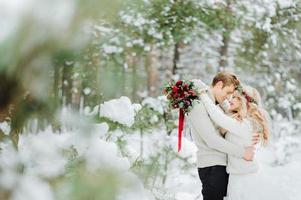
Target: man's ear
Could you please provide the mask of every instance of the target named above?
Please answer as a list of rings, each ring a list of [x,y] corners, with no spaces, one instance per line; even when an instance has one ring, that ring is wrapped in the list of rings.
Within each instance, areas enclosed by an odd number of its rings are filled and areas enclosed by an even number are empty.
[[[216,86],[220,89],[222,89],[224,85],[222,81],[218,81],[216,84]]]

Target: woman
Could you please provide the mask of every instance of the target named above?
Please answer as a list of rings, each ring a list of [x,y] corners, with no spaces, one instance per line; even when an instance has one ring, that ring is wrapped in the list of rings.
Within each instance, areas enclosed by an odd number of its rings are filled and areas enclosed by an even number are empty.
[[[247,86],[243,88],[240,86],[234,93],[232,98],[230,101],[229,114],[227,115],[217,106],[213,102],[207,94],[203,91],[201,94],[201,99],[211,119],[219,126],[227,130],[222,132],[227,134],[225,135],[225,139],[233,143],[245,146],[252,146],[252,135],[256,132],[261,133],[261,140],[262,144],[266,144],[269,138],[269,130],[267,120],[265,116],[265,111],[260,106],[260,97],[258,92],[253,87]],[[227,171],[230,175],[229,176],[228,190],[226,200],[251,200],[258,199],[258,195],[254,188],[256,188],[255,181],[257,173],[259,169],[256,159],[252,161],[245,161],[244,159],[229,155],[228,156],[228,160]]]

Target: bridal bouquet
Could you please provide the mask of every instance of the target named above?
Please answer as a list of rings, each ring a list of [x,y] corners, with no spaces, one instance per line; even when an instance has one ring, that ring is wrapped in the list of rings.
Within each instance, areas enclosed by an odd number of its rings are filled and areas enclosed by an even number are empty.
[[[165,87],[163,91],[164,93],[167,97],[169,106],[173,109],[179,109],[179,116],[178,137],[178,153],[181,149],[181,146],[182,132],[184,125],[184,118],[185,114],[189,112],[192,108],[194,100],[198,100],[199,98],[199,94],[197,90],[192,81],[178,80],[180,81],[172,81],[168,83]]]

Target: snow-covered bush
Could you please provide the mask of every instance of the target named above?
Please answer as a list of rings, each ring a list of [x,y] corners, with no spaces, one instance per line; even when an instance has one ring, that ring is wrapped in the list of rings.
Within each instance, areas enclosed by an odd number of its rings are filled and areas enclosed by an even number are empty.
[[[16,150],[10,141],[6,140],[1,143],[0,163],[0,195],[1,199],[11,199],[15,200],[20,199],[26,200],[45,199],[85,199],[89,198],[98,199],[153,199],[151,193],[144,188],[143,184],[137,176],[129,171],[130,165],[128,158],[122,156],[120,151],[116,143],[102,139],[102,136],[107,134],[109,127],[106,123],[96,124],[83,124],[85,129],[80,128],[77,122],[73,120],[74,128],[69,123],[62,133],[54,133],[50,126],[44,131],[36,133],[25,132],[20,135],[20,139],[18,145],[18,150]],[[62,113],[65,118],[68,111],[66,110]],[[118,108],[127,111],[125,107]]]

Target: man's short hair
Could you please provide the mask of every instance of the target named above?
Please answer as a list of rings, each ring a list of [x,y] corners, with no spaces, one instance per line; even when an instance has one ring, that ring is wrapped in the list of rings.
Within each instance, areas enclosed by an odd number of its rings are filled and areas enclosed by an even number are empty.
[[[232,73],[223,71],[224,72],[221,72],[217,73],[213,79],[212,84],[213,87],[220,81],[224,82],[223,83],[223,87],[228,86],[234,85],[235,88],[237,88],[237,87],[240,83],[240,82],[236,76]]]

